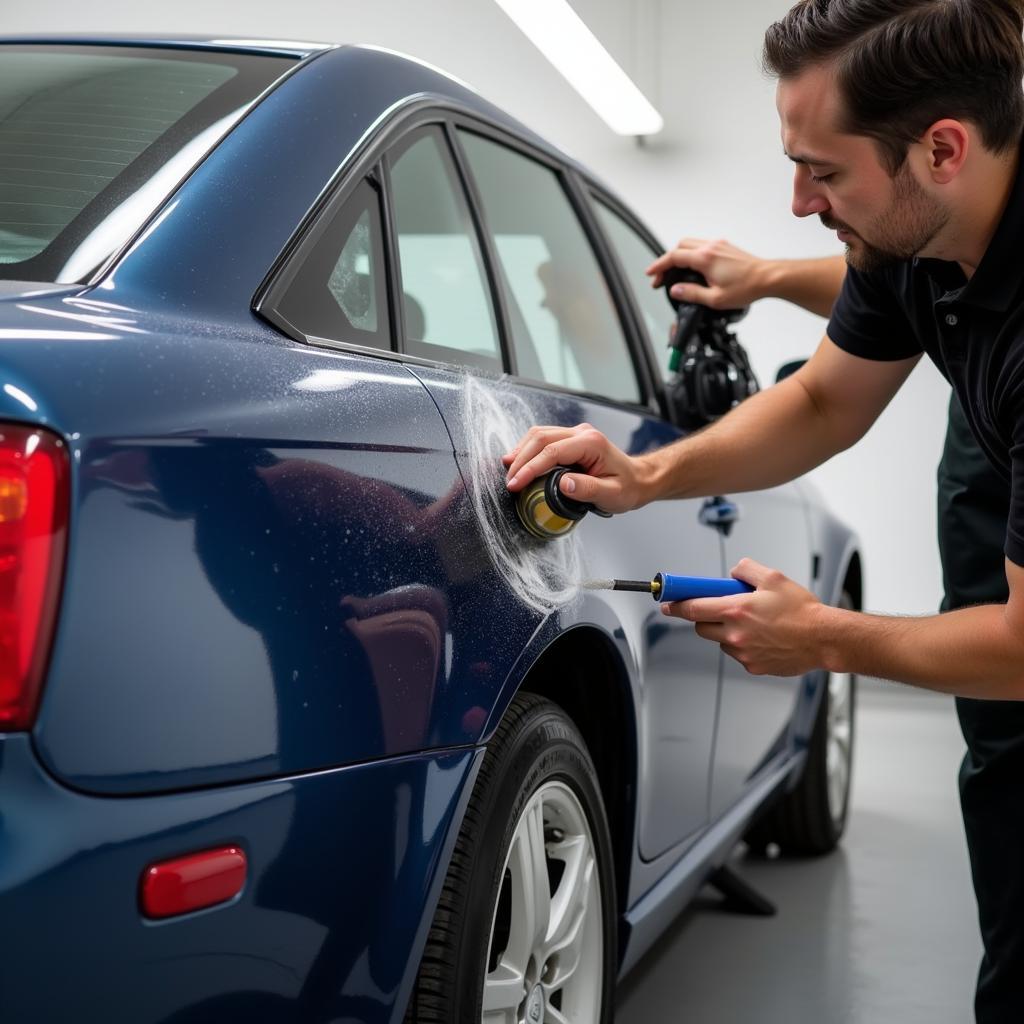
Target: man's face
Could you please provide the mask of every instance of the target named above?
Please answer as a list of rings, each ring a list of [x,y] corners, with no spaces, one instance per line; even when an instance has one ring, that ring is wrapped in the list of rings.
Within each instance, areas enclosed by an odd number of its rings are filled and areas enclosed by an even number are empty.
[[[839,97],[831,73],[825,68],[815,67],[796,77],[779,80],[777,99],[784,151],[796,163],[792,209],[799,218],[817,214],[825,226],[837,231],[838,239],[847,246],[847,262],[857,270],[870,271],[892,262],[907,260],[916,255],[926,255],[929,246],[949,220],[949,212],[939,200],[925,189],[916,178],[908,160],[893,177],[882,162],[876,143],[868,137],[840,132],[836,126],[841,123]]]

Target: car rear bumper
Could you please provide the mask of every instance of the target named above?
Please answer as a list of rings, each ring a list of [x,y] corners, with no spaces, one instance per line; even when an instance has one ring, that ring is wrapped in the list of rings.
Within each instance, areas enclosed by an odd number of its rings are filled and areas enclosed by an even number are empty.
[[[25,734],[0,737],[0,910],[5,949],[0,961],[0,1020],[129,1020],[136,1024],[159,1021],[357,1019],[368,1023],[400,1020],[468,793],[484,750],[480,748],[413,756],[280,779],[157,796],[101,798],[72,791],[55,782],[40,765]],[[226,845],[241,846],[248,860],[248,876],[242,892],[228,903],[161,921],[145,920],[138,906],[141,873],[152,863]]]

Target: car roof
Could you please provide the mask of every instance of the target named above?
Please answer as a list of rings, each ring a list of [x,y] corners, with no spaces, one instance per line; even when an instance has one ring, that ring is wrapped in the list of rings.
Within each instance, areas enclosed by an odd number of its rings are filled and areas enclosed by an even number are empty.
[[[198,49],[303,58],[334,47],[335,43],[269,39],[257,39],[226,35],[222,37],[203,35],[179,34],[164,36],[148,36],[128,34],[33,34],[29,35],[0,35],[0,45],[19,44],[119,46]]]

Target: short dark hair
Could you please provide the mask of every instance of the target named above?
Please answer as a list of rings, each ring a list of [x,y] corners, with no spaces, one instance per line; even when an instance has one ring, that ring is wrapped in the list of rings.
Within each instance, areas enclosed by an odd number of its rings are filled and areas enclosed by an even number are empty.
[[[813,66],[832,65],[845,111],[840,130],[874,138],[891,175],[895,175],[906,159],[908,148],[936,121],[946,117],[973,122],[979,130],[985,147],[998,154],[1019,145],[1024,127],[1024,39],[1024,0],[801,0],[780,20],[768,27],[762,61],[766,72],[780,78],[794,77]]]

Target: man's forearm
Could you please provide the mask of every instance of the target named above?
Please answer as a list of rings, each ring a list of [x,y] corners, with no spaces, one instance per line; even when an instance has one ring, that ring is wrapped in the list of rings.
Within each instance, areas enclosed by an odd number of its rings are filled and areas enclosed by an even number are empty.
[[[715,494],[758,490],[787,482],[817,466],[851,444],[855,438],[843,438],[813,401],[796,375],[754,395],[711,426],[676,443],[637,459],[642,485],[640,505],[656,499],[699,497]]]
[[[846,262],[843,255],[816,259],[792,260],[764,260],[760,269],[761,280],[758,290],[766,297],[774,297],[788,301],[826,318],[830,316],[832,308],[841,289],[846,273]]]
[[[818,610],[822,666],[836,672],[848,672],[885,678],[944,692],[989,699],[1024,699],[1024,646],[1019,633],[1010,626],[1004,605],[979,606],[921,618],[900,618],[859,613],[822,605]]]

